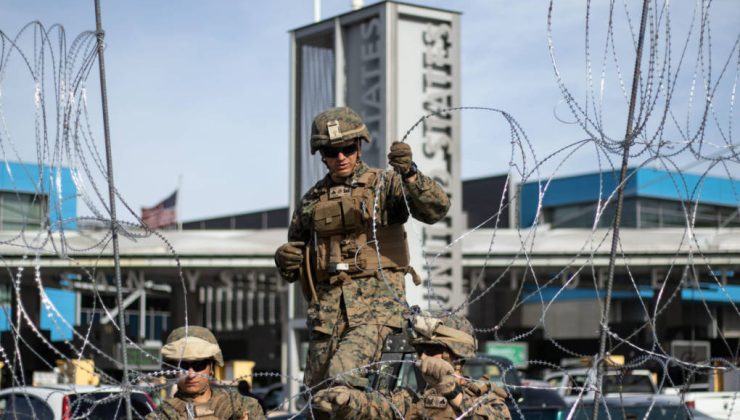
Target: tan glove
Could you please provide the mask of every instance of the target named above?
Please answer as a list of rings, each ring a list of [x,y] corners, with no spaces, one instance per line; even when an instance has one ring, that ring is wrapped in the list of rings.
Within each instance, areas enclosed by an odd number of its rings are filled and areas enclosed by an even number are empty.
[[[427,384],[435,389],[439,395],[445,395],[451,392],[454,391],[456,383],[455,378],[453,375],[455,371],[452,365],[441,358],[427,357],[423,360],[417,362],[423,377]]]
[[[352,396],[352,392],[362,392],[343,386],[338,386],[322,390],[316,393],[312,399],[312,407],[316,410],[329,413],[345,411],[341,409],[346,408]]]
[[[408,144],[395,141],[392,143],[388,157],[389,162],[400,175],[405,176],[409,171],[413,162],[411,148]]]
[[[280,269],[287,272],[297,270],[299,269],[303,261],[303,249],[305,246],[304,242],[298,241],[294,242],[289,242],[284,244],[277,249],[275,256],[275,262]]]

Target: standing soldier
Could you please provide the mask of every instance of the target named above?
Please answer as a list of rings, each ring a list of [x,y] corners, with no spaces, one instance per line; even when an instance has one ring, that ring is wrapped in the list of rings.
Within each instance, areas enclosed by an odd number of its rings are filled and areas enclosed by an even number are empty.
[[[461,372],[465,359],[474,357],[477,346],[472,326],[467,319],[453,315],[439,317],[426,314],[416,318],[414,324],[415,337],[411,341],[419,356],[417,365],[426,383],[426,387],[417,393],[403,387],[388,396],[377,393],[368,393],[342,386],[321,390],[313,398],[314,410],[327,413],[334,413],[337,419],[387,419],[398,418],[411,420],[420,419],[450,419],[463,418],[509,420],[511,416],[505,402],[506,392],[485,379],[476,381],[463,377]]]
[[[179,327],[168,335],[166,344],[161,350],[163,362],[188,372],[177,382],[177,391],[173,397],[163,401],[156,412],[148,414],[146,420],[160,419],[236,420],[265,419],[264,414],[257,400],[240,395],[236,390],[228,390],[211,386],[211,379],[217,363],[220,367],[224,365],[222,353],[215,337],[210,330],[199,326]]]
[[[310,342],[304,381],[308,387],[323,385],[326,379],[335,379],[352,386],[364,386],[366,382],[363,367],[378,360],[385,337],[401,328],[406,305],[404,275],[410,273],[418,285],[418,277],[409,264],[408,246],[403,225],[410,216],[431,225],[444,217],[449,207],[449,200],[439,184],[419,171],[413,161],[410,147],[406,143],[393,142],[388,157],[396,172],[368,167],[361,159],[361,141],[371,142],[370,133],[357,113],[346,107],[327,109],[314,119],[311,130],[311,154],[319,151],[329,173],[303,196],[293,215],[288,234],[288,242],[276,250],[275,260],[281,275],[288,282],[300,280],[308,301],[308,325],[310,332]]]

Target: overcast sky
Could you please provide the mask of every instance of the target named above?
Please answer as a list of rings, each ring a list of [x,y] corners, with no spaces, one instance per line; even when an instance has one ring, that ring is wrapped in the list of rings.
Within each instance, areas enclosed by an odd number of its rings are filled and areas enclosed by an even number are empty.
[[[132,208],[154,205],[173,191],[182,175],[180,212],[184,220],[278,207],[288,205],[288,172],[289,30],[313,22],[313,0],[229,1],[177,0],[103,1],[102,13],[107,45],[106,58],[116,185]],[[554,112],[569,121],[548,52],[547,1],[462,0],[458,1],[409,1],[414,3],[462,11],[462,105],[500,108],[510,113],[523,126],[540,160],[564,145],[587,136],[579,127],[562,123],[554,117]],[[503,173],[509,169],[509,126],[500,118],[488,113],[470,111],[462,114],[462,169],[463,179]],[[65,27],[68,45],[81,31],[95,29],[93,1],[23,0],[0,0],[0,30],[11,37],[30,21],[39,20],[47,27],[57,22]],[[554,11],[555,49],[562,75],[579,96],[590,87],[584,63],[585,1],[559,1]],[[712,77],[717,77],[738,35],[740,9],[736,0],[714,1],[712,43],[715,60]],[[615,37],[624,57],[603,56],[606,21],[596,17],[592,20],[595,88],[598,92],[602,62],[608,67],[618,62],[622,73],[631,74],[629,26],[622,12]],[[1,106],[12,137],[23,159],[36,160],[33,144],[33,109],[10,105],[6,95]],[[624,92],[614,77],[606,86],[605,98],[616,97],[616,110],[605,109],[604,121],[616,137],[624,134]],[[716,104],[722,128],[738,124],[737,112],[729,113],[731,82],[737,75],[737,50],[724,77],[729,78]],[[577,153],[559,169],[561,174],[583,173],[600,167],[593,148]],[[350,11],[350,0],[323,0],[322,18]],[[681,2],[687,9],[675,12],[674,31],[689,27],[693,2]],[[90,107],[99,107],[97,79],[92,74],[89,80]],[[686,84],[676,106],[686,107],[690,83]],[[14,76],[6,74],[2,87],[7,93]],[[639,15],[630,9],[633,31],[639,24]],[[677,37],[672,48],[679,52],[685,40]],[[693,73],[696,56],[685,62]],[[8,67],[9,73],[20,67]]]

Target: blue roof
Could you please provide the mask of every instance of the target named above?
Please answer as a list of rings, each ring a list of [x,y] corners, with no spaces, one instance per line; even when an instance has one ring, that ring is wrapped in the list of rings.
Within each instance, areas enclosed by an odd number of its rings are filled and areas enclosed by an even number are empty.
[[[740,181],[727,178],[672,172],[650,168],[633,168],[628,171],[628,179],[625,185],[625,198],[640,197],[677,201],[688,201],[721,206],[736,207],[740,205]],[[542,208],[597,202],[600,196],[603,201],[618,187],[619,171],[607,171],[552,179],[542,199]],[[545,188],[547,180],[527,182],[521,185],[520,208],[521,226],[527,227],[532,225],[536,212],[540,190]]]
[[[45,165],[41,167],[37,164],[33,164],[2,161],[0,168],[0,191],[6,191],[22,193],[47,195],[49,199],[49,216],[53,229],[58,230],[59,223],[64,222],[65,229],[76,229],[77,225],[76,219],[77,215],[77,191],[76,186],[72,179],[72,174],[70,169],[66,167],[50,167]]]

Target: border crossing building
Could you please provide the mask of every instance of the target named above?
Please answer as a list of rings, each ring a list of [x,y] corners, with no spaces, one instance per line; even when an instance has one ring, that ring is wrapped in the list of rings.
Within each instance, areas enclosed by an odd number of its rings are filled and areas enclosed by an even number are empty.
[[[614,174],[609,172],[551,179],[538,214],[530,211],[537,206],[540,189],[537,182],[509,186],[508,191],[522,191],[519,200],[504,197],[502,210],[498,208],[507,177],[501,176],[476,179],[463,182],[463,209],[468,220],[466,232],[500,211],[499,226],[485,224],[462,239],[462,289],[470,299],[468,315],[476,326],[483,352],[487,342],[515,340],[528,344],[528,359],[558,362],[566,355],[556,347],[561,346],[583,355],[596,353],[599,314],[609,253],[610,230],[593,224],[599,192]],[[719,178],[699,178],[651,169],[633,170],[634,187],[626,194],[643,213],[631,219],[652,220],[656,225],[629,226],[629,215],[621,232],[621,250],[617,265],[611,328],[623,338],[638,330],[631,342],[650,347],[654,331],[665,347],[728,358],[727,347],[734,348],[740,337],[740,320],[734,308],[740,303],[740,284],[736,274],[740,268],[740,217],[725,193],[739,187],[737,181]],[[220,340],[227,360],[255,360],[257,372],[279,370],[287,288],[274,270],[273,253],[287,235],[287,208],[183,223],[184,231],[163,231],[167,244],[155,235],[121,243],[127,336],[155,354],[159,344],[170,329],[188,322],[213,328]],[[0,245],[6,268],[26,267],[21,285],[24,307],[47,343],[24,327],[21,331],[41,350],[50,344],[67,353],[66,341],[79,344],[80,339],[56,317],[63,316],[78,334],[86,335],[89,324],[91,343],[116,359],[122,349],[100,303],[115,311],[112,255],[108,251],[71,251],[89,249],[105,237],[105,231],[66,230],[68,257],[61,258],[48,246],[41,255],[41,279],[59,313],[51,316],[40,300],[27,250],[5,244]],[[695,209],[688,214],[706,214],[702,227],[686,229],[686,213],[666,211],[679,205]],[[567,219],[567,223],[592,227],[559,226],[553,214],[578,205],[580,217]],[[14,312],[7,274],[5,278],[5,338]],[[158,359],[131,356],[141,370],[157,369]],[[675,192],[675,178],[697,179],[682,192]],[[99,368],[116,371],[114,363],[96,357]],[[3,243],[18,235],[17,230],[0,231]],[[652,313],[657,310],[655,331],[645,326]],[[283,221],[264,226],[272,214],[281,214]],[[29,356],[29,369],[45,369]],[[643,173],[648,173],[648,189],[639,184]],[[96,267],[93,278],[78,267]],[[627,361],[634,349],[623,347]],[[209,225],[230,226],[226,229],[207,229]],[[658,202],[659,217],[650,219]],[[5,349],[11,348],[10,340],[3,339]],[[512,221],[523,226],[510,228]]]

